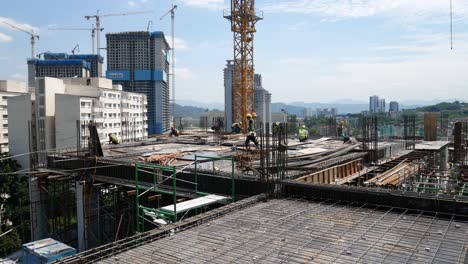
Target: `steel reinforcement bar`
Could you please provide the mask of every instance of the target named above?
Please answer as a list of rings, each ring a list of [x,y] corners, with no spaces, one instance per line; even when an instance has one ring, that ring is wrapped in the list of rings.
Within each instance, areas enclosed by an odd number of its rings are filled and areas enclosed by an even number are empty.
[[[94,262],[102,259],[154,241],[163,238],[172,234],[204,223],[220,217],[232,212],[251,206],[267,198],[267,194],[259,194],[227,205],[207,212],[163,227],[139,234],[111,243],[94,248],[69,257],[64,258],[56,261],[53,263],[67,263],[78,264]]]

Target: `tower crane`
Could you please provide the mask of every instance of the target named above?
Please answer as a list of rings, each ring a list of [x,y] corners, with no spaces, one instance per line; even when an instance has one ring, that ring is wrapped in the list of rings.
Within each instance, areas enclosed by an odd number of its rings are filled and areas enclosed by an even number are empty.
[[[175,26],[174,22],[175,18],[175,10],[177,9],[177,5],[172,4],[172,6],[170,10],[163,15],[160,19],[161,20],[165,18],[170,12],[171,16],[171,60],[172,72],[171,76],[172,86],[172,114],[174,125],[175,125],[176,104],[175,97],[175,36],[174,38],[175,30]]]
[[[257,14],[255,8],[255,0],[231,0],[231,10],[224,10],[224,18],[228,19],[231,23],[231,31],[233,32],[234,44],[234,61],[233,84],[233,122],[242,122],[242,129],[244,133],[246,132],[247,118],[247,114],[254,111],[254,35],[256,31],[255,26],[258,21],[263,19],[263,12]]]
[[[94,18],[96,22],[95,21],[97,32],[97,40],[96,44],[97,48],[97,54],[100,55],[100,33],[103,29],[99,26],[101,26],[101,18],[105,17],[118,16],[134,15],[139,14],[152,13],[152,11],[144,11],[132,12],[122,13],[104,14],[100,14],[98,9],[95,15],[90,15],[83,17],[89,20],[93,18]]]
[[[96,31],[99,29],[93,25],[92,24],[92,28],[69,28],[65,27],[53,28],[49,28],[49,30],[69,30],[86,31],[91,31],[92,45],[92,54],[95,54],[95,41]],[[103,31],[104,28],[101,28],[100,31]]]
[[[36,39],[39,40],[39,35],[35,34],[33,30],[29,31],[16,26],[5,21],[2,22],[7,25],[8,25],[13,28],[26,33],[30,35],[31,43],[31,58],[34,58],[35,54],[35,47]]]

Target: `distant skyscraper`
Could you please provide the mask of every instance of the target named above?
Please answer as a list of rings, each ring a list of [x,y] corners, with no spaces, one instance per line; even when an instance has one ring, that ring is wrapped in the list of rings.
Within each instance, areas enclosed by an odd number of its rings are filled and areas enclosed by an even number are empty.
[[[254,96],[254,108],[257,115],[257,124],[264,123],[264,124],[271,123],[271,94],[267,90],[263,88],[262,81],[262,76],[259,74],[254,74],[254,83],[255,87]],[[233,92],[234,64],[233,60],[227,60],[226,68],[224,68],[224,78],[225,100],[225,130],[229,132],[231,131],[231,126],[233,122],[238,122],[237,120],[233,120]]]
[[[389,112],[399,112],[399,103],[395,101],[391,101],[389,105]]]
[[[370,96],[369,103],[369,111],[371,114],[379,111],[379,97],[376,95],[372,96]]]
[[[263,88],[262,80],[262,76],[259,74],[255,74],[254,77],[255,90],[254,99],[254,104],[255,112],[257,115],[257,123],[259,126],[262,122],[265,128],[265,124],[271,124],[271,94],[267,90]]]
[[[385,99],[380,99],[379,102],[379,108],[378,106],[379,111],[377,112],[381,113],[385,112],[386,108]]]
[[[169,82],[169,52],[170,48],[162,32],[151,32],[141,31],[139,32],[130,32],[112,33],[106,34],[107,44],[107,66],[106,77],[113,80],[113,83],[122,85],[124,91],[142,93],[147,95],[148,105],[148,134],[159,134],[166,133],[170,128]]]

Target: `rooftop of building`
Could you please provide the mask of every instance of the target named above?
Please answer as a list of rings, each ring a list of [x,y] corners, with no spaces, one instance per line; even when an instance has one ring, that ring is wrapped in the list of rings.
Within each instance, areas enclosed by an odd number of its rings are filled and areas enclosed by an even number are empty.
[[[91,63],[85,60],[81,59],[70,59],[50,60],[46,60],[35,59],[31,60],[28,60],[28,64],[32,63],[36,65],[45,66],[71,66],[75,65],[76,66],[80,66],[89,69],[91,68]]]
[[[102,56],[95,54],[75,54],[61,53],[45,52],[43,55],[44,60],[55,60],[74,59],[81,59],[89,61],[92,60],[98,60],[102,62],[103,62],[104,58]]]
[[[125,32],[116,32],[106,33],[106,38],[112,37],[113,38],[123,38],[123,39],[135,37],[141,37],[160,38],[164,39],[165,43],[166,44],[168,49],[170,49],[170,46],[166,39],[165,34],[161,31],[151,31],[153,32],[145,31],[127,31]]]
[[[14,80],[0,80],[0,92],[19,93],[28,93],[25,82]]]

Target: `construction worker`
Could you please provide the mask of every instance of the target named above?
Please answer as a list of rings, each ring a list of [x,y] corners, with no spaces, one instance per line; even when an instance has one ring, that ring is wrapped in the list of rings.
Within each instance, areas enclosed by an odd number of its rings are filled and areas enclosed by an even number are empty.
[[[238,122],[240,123],[233,123],[231,127],[232,129],[232,133],[237,134],[239,134],[241,131],[242,122]]]
[[[340,123],[337,129],[337,133],[339,137],[344,137],[344,126],[345,122],[343,120],[341,121],[340,122]]]
[[[274,122],[272,126],[272,131],[273,135],[277,134],[280,130],[281,124],[280,122]]]
[[[299,140],[301,142],[303,142],[307,140],[308,138],[308,133],[309,135],[307,127],[303,124],[304,125],[301,125],[298,132]]]
[[[179,132],[174,126],[171,126],[171,130],[169,135],[170,137],[174,136],[178,137],[180,133]]]
[[[114,133],[110,133],[109,136],[109,144],[119,144],[119,141],[117,137]]]
[[[250,147],[250,141],[253,141],[257,149],[259,144],[256,138],[255,125],[255,121],[252,117],[252,114],[247,114],[247,137],[245,142],[245,146],[249,151]]]

